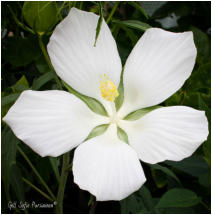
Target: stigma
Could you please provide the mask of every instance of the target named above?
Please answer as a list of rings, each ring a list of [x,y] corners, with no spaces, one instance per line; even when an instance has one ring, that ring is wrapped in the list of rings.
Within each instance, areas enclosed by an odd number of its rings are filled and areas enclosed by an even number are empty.
[[[101,76],[102,81],[101,79],[100,82],[100,90],[102,97],[108,101],[113,102],[114,102],[116,98],[117,96],[118,98],[119,94],[115,85],[109,78],[105,73],[103,78],[103,76]]]

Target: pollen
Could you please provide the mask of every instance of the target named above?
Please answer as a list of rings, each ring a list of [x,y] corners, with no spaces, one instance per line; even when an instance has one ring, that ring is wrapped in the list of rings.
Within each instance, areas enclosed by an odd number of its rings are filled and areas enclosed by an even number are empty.
[[[119,94],[115,85],[108,77],[105,73],[103,78],[103,76],[101,76],[102,81],[101,79],[100,82],[100,89],[102,97],[108,101],[113,102],[115,101],[116,97],[120,96],[119,95]]]

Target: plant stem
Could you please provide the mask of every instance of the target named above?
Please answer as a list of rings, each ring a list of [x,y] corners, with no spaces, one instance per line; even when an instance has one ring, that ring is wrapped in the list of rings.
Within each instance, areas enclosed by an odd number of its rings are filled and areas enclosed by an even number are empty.
[[[18,146],[17,148],[20,153],[24,158],[32,169],[33,171],[39,179],[40,181],[46,189],[50,195],[53,199],[57,199],[56,198],[46,183],[40,175],[36,169],[27,156],[22,149]]]
[[[76,7],[76,3],[78,2],[74,1],[72,2],[70,2],[69,5],[69,9],[73,8],[71,7]]]
[[[183,105],[186,95],[186,91],[184,89],[183,94],[183,98],[181,100],[180,105]]]
[[[63,213],[63,205],[64,193],[67,179],[69,172],[68,170],[67,172],[67,167],[69,164],[70,158],[70,154],[69,152],[63,155],[63,162],[61,175],[59,187],[58,191],[57,198],[56,213],[61,214]]]
[[[22,178],[23,181],[34,189],[46,198],[52,202],[55,200],[53,199],[41,190],[37,187],[34,185],[29,181],[23,177]]]
[[[67,165],[66,170],[67,171],[71,171],[72,170],[73,162],[73,161]]]
[[[56,76],[54,77],[59,89],[62,90],[62,86],[59,79],[58,78],[54,69],[52,65],[47,52],[42,40],[42,35],[38,35],[39,43],[41,49],[45,59],[49,67],[54,74]]]
[[[83,1],[80,1],[79,9],[82,9],[83,5]]]
[[[60,20],[62,21],[63,17],[62,18],[61,12],[64,7],[66,3],[65,1],[64,1],[61,6],[58,10],[58,15]]]
[[[10,11],[10,12],[12,15],[14,20],[18,26],[19,26],[26,31],[28,31],[30,33],[35,34],[35,32],[33,30],[26,26],[18,20],[11,7],[8,5],[8,7]]]
[[[112,9],[112,10],[108,17],[106,21],[107,25],[109,23],[117,8],[120,2],[116,2],[113,8]]]
[[[205,204],[201,199],[200,202],[206,209],[210,211],[210,208],[206,205],[208,204]]]
[[[90,211],[89,209],[89,214],[94,214],[95,212],[95,210],[97,203],[95,199],[96,198],[94,198],[91,204]]]

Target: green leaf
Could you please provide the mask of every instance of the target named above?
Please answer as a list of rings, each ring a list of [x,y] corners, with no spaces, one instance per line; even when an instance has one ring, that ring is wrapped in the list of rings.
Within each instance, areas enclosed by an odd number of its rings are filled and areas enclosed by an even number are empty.
[[[115,103],[116,111],[118,111],[121,107],[123,103],[124,99],[124,92],[123,79],[123,75],[124,67],[123,67],[120,80],[119,86],[118,88],[119,96],[115,99]]]
[[[192,107],[196,109],[199,109],[199,103],[198,99],[199,100],[198,96],[199,92],[186,92],[184,96],[183,102],[182,101],[181,105],[184,104],[183,105]],[[204,97],[205,99],[205,95],[201,93],[201,97]],[[206,97],[210,97],[210,95],[206,95]]]
[[[199,177],[200,175],[208,172],[209,170],[208,166],[205,160],[200,156],[195,155],[178,162],[172,161],[165,161],[165,164],[169,165],[177,169],[182,171],[195,177]]]
[[[125,143],[129,144],[128,137],[127,133],[122,129],[119,127],[117,127],[117,135],[121,141],[125,142]]]
[[[162,166],[158,164],[149,164],[149,165],[152,169],[159,170],[163,172],[167,175],[173,178],[180,184],[181,184],[180,180],[178,178],[175,174],[175,173],[171,171],[171,170],[166,167]]]
[[[144,185],[139,189],[138,194],[138,196],[143,199],[141,200],[143,201],[145,206],[148,210],[149,211],[155,212],[154,211],[154,204],[152,196],[148,188]]]
[[[189,29],[193,32],[194,36],[194,41],[197,48],[197,62],[204,62],[209,60],[210,58],[210,43],[209,36],[205,33],[199,29],[193,26]]]
[[[69,92],[73,94],[83,101],[92,111],[100,115],[107,116],[108,116],[108,115],[103,105],[97,100],[91,97],[86,96],[81,94],[72,88],[67,84],[63,81],[62,82],[63,84]]]
[[[183,102],[183,97],[184,95],[182,91],[181,90],[177,92],[170,97],[165,101],[165,106],[172,106],[181,104],[182,100]]]
[[[211,63],[209,62],[207,62],[202,64],[198,67],[199,68],[193,71],[191,76],[187,81],[185,86],[186,90],[186,91],[197,92],[205,92],[208,94],[210,93],[211,81]]]
[[[163,208],[157,209],[159,215],[160,214],[195,214],[195,210],[191,207],[185,207],[187,208],[183,207],[185,208],[179,207],[171,207],[173,208],[169,207],[171,208]]]
[[[6,126],[3,131],[2,134],[2,144],[1,149],[2,163],[2,177],[4,184],[6,194],[9,195],[9,188],[10,184],[12,181],[10,180],[11,172],[11,168],[15,163],[16,165],[16,157],[17,145],[19,141],[8,127]],[[6,197],[9,198],[9,196]]]
[[[124,25],[128,27],[136,29],[142,31],[142,32],[147,30],[148,29],[152,27],[148,24],[137,20],[129,20],[123,21],[117,20],[113,20],[113,22],[121,25]]]
[[[207,104],[205,102],[202,98],[201,94],[198,94],[198,98],[199,108],[200,110],[204,110],[208,119],[209,121],[211,117],[211,111]]]
[[[35,33],[32,29],[28,27],[18,20],[18,18],[17,18],[15,13],[13,12],[12,7],[9,6],[11,5],[7,5],[10,12],[14,20],[17,25],[18,26],[22,28],[24,30],[32,34],[36,34]],[[19,2],[19,7],[22,7],[20,4]],[[23,17],[21,18],[22,20],[23,22]]]
[[[94,197],[91,193],[90,196],[90,198],[88,202],[88,206],[90,206],[91,205],[94,200],[95,202],[95,195]]]
[[[205,156],[204,157],[210,167],[211,165],[211,134],[209,134],[207,141],[206,140],[203,144],[203,151]]]
[[[144,210],[144,206],[143,203],[137,200],[135,195],[133,195],[135,194],[131,195],[125,199],[120,201],[121,209],[121,214],[128,214],[133,213],[131,214],[139,213],[143,208]]]
[[[88,136],[85,140],[85,141],[97,136],[98,136],[104,133],[107,129],[109,125],[110,124],[103,124],[98,126],[97,126],[93,129],[92,130]]]
[[[210,167],[211,163],[211,133],[209,133],[209,135],[207,139],[203,144],[202,147],[203,147],[204,157],[207,162],[209,165]],[[202,94],[198,94],[198,100],[199,108],[200,110],[204,110],[207,117],[209,121],[209,131],[211,130],[210,127],[211,115],[211,111],[210,109],[203,99],[201,95]]]
[[[124,214],[128,214],[133,213],[131,214],[144,213],[155,213],[154,204],[153,199],[150,192],[147,187],[143,185],[140,190],[139,190],[123,200],[120,201],[121,209],[121,213]]]
[[[209,188],[211,184],[211,177],[209,173],[210,172],[206,173],[205,173],[201,175],[200,175],[198,179],[200,184],[201,185],[205,187],[208,187]]]
[[[113,36],[116,41],[117,39],[117,37],[120,31],[120,25],[116,24],[115,24],[112,29],[111,31],[112,31]]]
[[[134,47],[137,42],[139,38],[138,37],[134,32],[134,31],[130,29],[123,25],[121,25],[121,27],[126,33],[126,34],[130,39],[132,43],[132,47]]]
[[[110,21],[114,14],[117,9],[117,8],[120,3],[118,0],[117,3],[116,1],[106,21],[106,22],[108,25]]]
[[[97,100],[93,98],[85,96],[80,96],[82,97],[78,97],[83,101],[84,101],[91,110],[100,115],[107,116],[108,116],[108,115],[103,105]]]
[[[53,170],[55,174],[56,178],[58,182],[59,184],[60,182],[60,176],[58,167],[59,165],[59,160],[55,157],[49,157],[49,160]]]
[[[96,47],[97,40],[100,32],[103,19],[103,12],[102,3],[100,2],[98,3],[99,7],[99,14],[100,14],[97,25],[96,30],[95,40],[94,47]]]
[[[3,117],[8,111],[11,106],[17,99],[22,91],[30,89],[29,88],[29,84],[27,80],[24,75],[13,85],[14,86],[8,88],[9,93],[11,91],[12,91],[10,95],[4,96],[5,94],[6,93],[2,92],[2,109],[1,116]]]
[[[32,158],[30,159],[35,161],[35,165],[34,163],[36,169],[39,170],[39,173],[42,178],[46,181],[48,181],[50,179],[52,172],[51,163],[49,162],[49,158],[47,157],[45,157],[41,159],[39,158],[41,157],[36,154],[34,158],[35,159],[32,159],[33,154],[30,158]]]
[[[22,176],[21,172],[18,166],[14,164],[13,164],[11,168],[11,173],[10,178],[11,176],[11,185],[13,189],[15,192],[16,196],[19,201],[24,201],[25,197],[24,196],[24,187],[23,183]]]
[[[51,80],[54,79],[54,75],[55,76],[53,72],[50,72],[46,73],[41,76],[37,79],[33,81],[32,89],[34,90],[38,90],[45,84]]]
[[[164,187],[167,183],[168,182],[166,174],[161,171],[152,168],[151,171],[153,179],[157,187],[160,188]]]
[[[144,15],[147,20],[148,18],[148,16],[147,15],[141,6],[138,2],[130,1],[127,2],[127,3],[132,6],[136,9],[138,10]]]
[[[29,89],[29,84],[25,76],[23,75],[16,83],[16,84],[11,87],[14,94],[15,93],[19,93],[25,90]]]
[[[4,106],[11,103],[16,101],[20,94],[21,93],[14,93],[16,94],[7,95],[9,96],[4,96],[1,101],[1,106]]]
[[[190,207],[195,205],[199,203],[200,201],[200,199],[194,192],[187,189],[182,189],[176,188],[174,189],[168,190],[161,198],[156,206],[156,208],[162,208],[179,207]]]
[[[39,72],[39,73],[44,74],[45,74],[51,71],[44,57],[42,55],[38,58],[37,59],[35,63],[36,67]]]
[[[58,21],[57,12],[57,7],[56,2],[52,1],[25,1],[24,4],[22,11],[24,18],[30,27],[34,29],[37,32],[41,34],[45,32],[49,32],[54,26],[57,22]]]
[[[133,121],[138,119],[142,117],[146,114],[158,108],[160,108],[163,106],[153,106],[155,107],[150,107],[137,110],[130,113],[126,116],[125,115],[124,120],[126,120]]]
[[[29,84],[27,79],[26,78],[24,74],[16,83],[16,84],[23,85],[27,88],[29,88]]]

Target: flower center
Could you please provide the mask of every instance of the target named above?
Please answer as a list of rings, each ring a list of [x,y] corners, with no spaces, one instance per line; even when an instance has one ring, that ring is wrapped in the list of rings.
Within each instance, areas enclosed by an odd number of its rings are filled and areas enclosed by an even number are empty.
[[[100,82],[100,90],[102,97],[108,101],[113,102],[115,101],[115,98],[119,96],[119,94],[115,85],[108,77],[105,73],[103,78],[103,76],[101,76],[102,81],[101,79]]]
[[[110,122],[108,123],[112,124],[116,124],[118,127],[118,124],[120,119],[117,114],[115,104],[114,102],[110,102],[111,108],[111,113],[109,118]]]
[[[119,119],[116,114],[110,117],[110,123],[112,124],[113,123],[117,125],[118,125]]]

